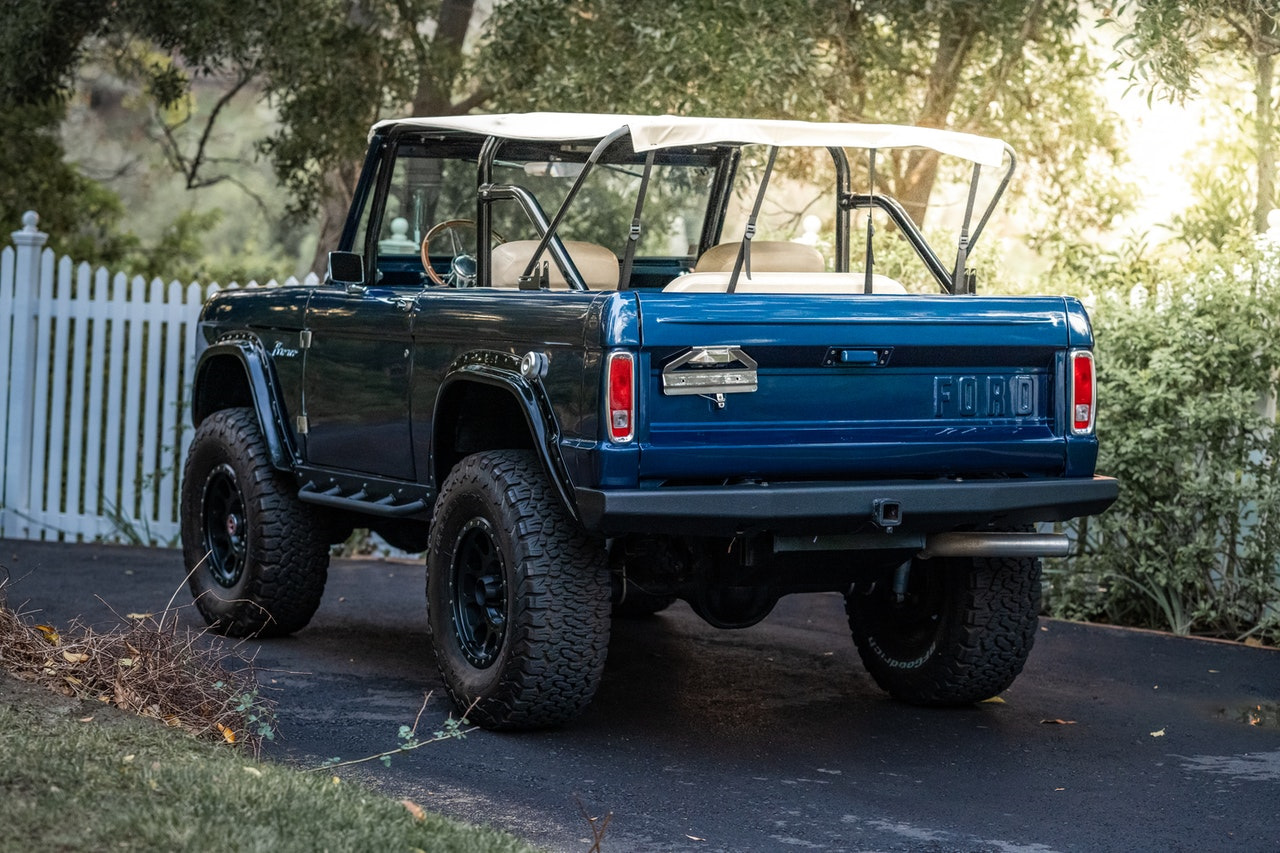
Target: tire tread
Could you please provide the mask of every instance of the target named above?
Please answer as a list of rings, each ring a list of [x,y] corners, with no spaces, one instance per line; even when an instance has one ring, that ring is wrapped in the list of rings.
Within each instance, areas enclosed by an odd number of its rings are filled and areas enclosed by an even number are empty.
[[[1033,646],[1038,628],[1041,564],[1037,558],[975,558],[967,569],[951,563],[931,570],[960,572],[962,579],[954,585],[943,615],[935,647],[926,661],[915,667],[903,667],[902,662],[890,660],[863,623],[866,605],[851,595],[846,598],[846,609],[853,638],[865,667],[879,686],[898,699],[914,704],[936,706],[964,705],[990,698],[1007,689],[1020,673]]]
[[[288,476],[274,469],[254,411],[246,407],[218,411],[205,418],[197,429],[187,457],[182,498],[182,537],[184,556],[197,608],[214,631],[232,637],[268,637],[288,635],[306,626],[318,608],[327,578],[329,550],[310,507],[297,499],[295,489]],[[202,470],[210,457],[225,456],[234,468],[237,462],[250,473],[241,484],[251,540],[243,585],[233,601],[220,598],[218,586],[206,584],[198,566],[208,553],[203,540],[201,509]]]
[[[438,499],[428,555],[428,607],[446,605],[432,597],[430,574],[449,570],[441,521],[459,492],[480,489],[495,499],[503,524],[515,534],[515,604],[494,684],[479,697],[465,689],[458,669],[469,666],[451,654],[448,638],[443,636],[448,616],[429,612],[429,627],[438,667],[453,701],[472,721],[491,729],[510,730],[543,728],[562,724],[578,716],[591,700],[602,677],[609,637],[610,590],[602,542],[586,534],[569,516],[532,453],[516,450],[499,450],[474,454],[461,461],[448,477]]]

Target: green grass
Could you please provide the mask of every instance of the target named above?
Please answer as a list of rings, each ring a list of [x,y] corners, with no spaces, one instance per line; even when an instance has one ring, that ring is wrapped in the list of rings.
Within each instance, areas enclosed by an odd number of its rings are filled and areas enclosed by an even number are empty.
[[[253,760],[240,751],[203,742],[153,722],[130,717],[107,707],[57,696],[0,674],[0,848],[47,851],[366,851],[533,851],[527,844],[497,831],[472,827],[430,814],[418,820],[404,805],[325,772],[307,773]]]

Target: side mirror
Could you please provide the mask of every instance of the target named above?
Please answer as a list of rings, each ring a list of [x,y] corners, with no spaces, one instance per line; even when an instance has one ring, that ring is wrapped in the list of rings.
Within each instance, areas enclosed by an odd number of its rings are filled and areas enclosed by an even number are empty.
[[[345,285],[349,288],[363,286],[364,282],[364,272],[363,259],[360,254],[352,252],[333,251],[328,254],[328,268],[325,281],[340,285]]]

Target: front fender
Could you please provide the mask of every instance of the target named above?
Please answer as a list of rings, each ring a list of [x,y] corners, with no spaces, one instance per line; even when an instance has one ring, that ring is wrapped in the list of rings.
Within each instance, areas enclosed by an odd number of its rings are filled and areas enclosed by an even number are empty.
[[[198,426],[203,419],[217,410],[234,407],[252,407],[255,412],[274,468],[289,471],[298,460],[296,444],[286,422],[287,415],[271,359],[261,341],[249,334],[237,333],[218,339],[201,352],[196,366],[192,408],[193,425]]]

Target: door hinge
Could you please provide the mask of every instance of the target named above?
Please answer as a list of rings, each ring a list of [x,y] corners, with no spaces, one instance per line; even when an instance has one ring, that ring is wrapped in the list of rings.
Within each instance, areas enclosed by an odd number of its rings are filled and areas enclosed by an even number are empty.
[[[300,348],[305,350],[310,348],[312,341],[312,331],[308,329],[305,329],[300,332]]]
[[[303,435],[308,434],[309,428],[308,418],[304,415],[300,415],[296,417],[296,430],[298,434]]]

